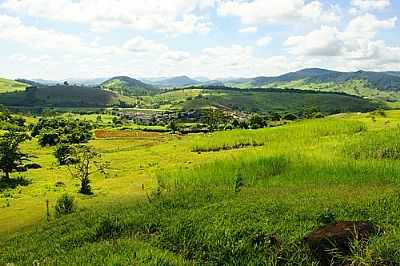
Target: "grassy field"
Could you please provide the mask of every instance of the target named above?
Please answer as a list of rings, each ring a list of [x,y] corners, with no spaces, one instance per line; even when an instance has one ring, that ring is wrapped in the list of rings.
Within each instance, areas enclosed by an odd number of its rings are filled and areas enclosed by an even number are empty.
[[[235,130],[203,135],[178,136],[167,134],[120,135],[95,139],[90,142],[112,164],[109,177],[93,176],[94,196],[77,195],[78,183],[69,176],[66,168],[56,166],[51,148],[40,148],[35,139],[24,145],[24,150],[38,156],[34,161],[42,165],[42,169],[32,170],[24,174],[33,183],[15,188],[1,188],[0,199],[0,264],[30,265],[37,263],[44,265],[143,265],[318,265],[302,241],[305,235],[320,225],[320,216],[332,215],[338,220],[370,220],[384,228],[385,234],[372,238],[366,247],[357,249],[346,261],[355,265],[386,265],[378,263],[389,262],[400,263],[399,243],[400,239],[399,205],[400,201],[400,128],[400,111],[388,111],[384,113],[343,114],[321,119],[294,122],[280,127],[255,130]],[[75,196],[78,211],[58,220],[52,214],[51,221],[46,221],[46,199],[49,199],[51,211],[56,199],[65,193]],[[271,245],[268,240],[271,235],[277,235],[283,244],[279,247]],[[255,143],[263,145],[243,145],[247,143]]]
[[[24,91],[27,86],[26,84],[18,82],[11,80],[0,78],[0,93],[7,93],[19,91]]]

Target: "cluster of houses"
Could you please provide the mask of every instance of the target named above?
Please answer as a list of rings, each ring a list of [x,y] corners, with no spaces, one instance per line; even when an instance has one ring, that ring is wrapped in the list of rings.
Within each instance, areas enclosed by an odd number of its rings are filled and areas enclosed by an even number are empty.
[[[126,110],[116,112],[116,114],[122,119],[124,123],[133,123],[143,125],[166,125],[172,121],[176,121],[188,123],[195,123],[200,121],[202,115],[201,111],[196,110],[194,111],[162,111],[142,110],[144,111],[138,110],[132,110],[128,111]]]

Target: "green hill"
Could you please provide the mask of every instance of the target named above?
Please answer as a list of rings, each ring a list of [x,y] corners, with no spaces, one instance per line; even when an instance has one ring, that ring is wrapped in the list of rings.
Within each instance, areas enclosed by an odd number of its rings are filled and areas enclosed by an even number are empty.
[[[25,90],[0,94],[0,104],[8,106],[40,106],[63,107],[102,107],[109,106],[118,102],[119,100],[119,96],[112,92],[102,90],[97,88],[93,88],[77,86],[69,86],[60,85],[56,86],[52,86],[30,87]]]
[[[111,91],[119,94],[125,96],[136,96],[153,95],[159,92],[159,89],[153,86],[132,78],[124,76],[120,76],[118,77],[114,77],[104,82],[99,86],[105,90]]]
[[[299,113],[310,107],[315,107],[325,114],[330,114],[344,112],[364,112],[373,110],[383,106],[366,99],[341,93],[336,93],[296,90],[266,89],[252,89],[246,90],[226,88],[208,89],[204,89],[201,93],[194,97],[189,97],[182,103],[178,103],[175,107],[180,107],[186,110],[206,108],[211,106],[231,111],[254,112],[264,113],[269,112],[279,112],[283,113],[288,112]],[[168,92],[170,95],[172,92]]]
[[[30,86],[28,84],[12,80],[0,78],[0,93],[6,93],[18,91],[23,91],[26,87]]]
[[[334,92],[344,92],[348,94],[382,100],[388,102],[396,102],[400,101],[400,73],[395,71],[383,72],[360,71],[354,72],[341,72],[315,68],[311,68],[289,73],[275,77],[260,77],[245,79],[230,80],[225,82],[225,86],[238,87],[244,89],[257,87],[266,88],[281,88],[285,89],[290,88]]]
[[[397,72],[374,72],[368,71],[346,72],[341,72],[322,69],[314,68],[305,69],[295,72],[288,73],[277,77],[258,77],[250,79],[243,79],[236,81],[232,81],[232,83],[241,84],[246,83],[252,87],[256,87],[265,86],[271,84],[276,84],[297,81],[301,80],[308,83],[332,83],[341,84],[352,81],[363,81],[371,88],[380,90],[399,91],[400,89],[400,77]]]

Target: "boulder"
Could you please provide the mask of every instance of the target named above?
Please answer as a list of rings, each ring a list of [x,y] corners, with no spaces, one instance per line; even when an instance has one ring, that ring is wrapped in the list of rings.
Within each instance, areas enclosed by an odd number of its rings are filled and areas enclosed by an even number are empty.
[[[30,164],[26,164],[25,167],[27,169],[38,169],[42,168],[41,165],[40,165],[36,163],[32,163]]]
[[[345,221],[343,222],[339,222],[323,226],[315,230],[306,236],[304,240],[315,256],[320,261],[322,265],[329,265],[335,260],[335,253],[344,256],[351,254],[351,244],[356,239],[366,244],[371,235],[378,235],[381,229],[370,222],[364,221]]]

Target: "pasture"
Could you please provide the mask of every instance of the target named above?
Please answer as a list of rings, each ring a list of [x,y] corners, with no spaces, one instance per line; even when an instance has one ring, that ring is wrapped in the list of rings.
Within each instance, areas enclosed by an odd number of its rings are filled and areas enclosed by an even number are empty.
[[[280,127],[255,130],[236,130],[197,135],[181,136],[162,133],[116,133],[104,131],[90,142],[111,165],[108,177],[93,175],[93,196],[77,195],[78,185],[65,168],[56,165],[52,148],[41,148],[34,139],[24,145],[23,149],[35,155],[35,161],[44,167],[22,174],[32,183],[14,188],[1,188],[0,215],[0,264],[13,263],[17,265],[37,263],[44,265],[89,264],[208,265],[318,265],[301,239],[308,233],[320,225],[324,217],[333,217],[336,221],[355,220],[369,220],[382,227],[385,234],[371,239],[367,246],[355,246],[352,254],[343,260],[354,265],[382,265],[400,262],[398,244],[400,240],[399,206],[400,200],[400,165],[399,161],[400,111],[388,111],[383,113],[349,114],[290,123]],[[74,196],[78,210],[74,213],[58,219],[54,218],[53,207],[56,201],[64,192]],[[51,219],[46,221],[46,199],[50,202]],[[279,238],[280,246],[270,244],[271,236]]]
[[[19,82],[0,78],[0,93],[7,93],[19,91],[24,91],[27,86],[26,84]]]

